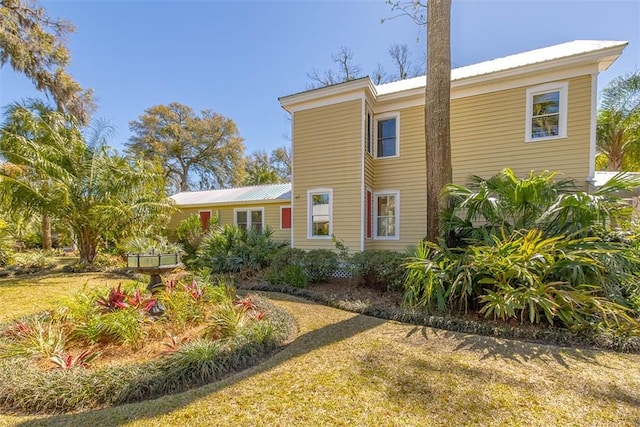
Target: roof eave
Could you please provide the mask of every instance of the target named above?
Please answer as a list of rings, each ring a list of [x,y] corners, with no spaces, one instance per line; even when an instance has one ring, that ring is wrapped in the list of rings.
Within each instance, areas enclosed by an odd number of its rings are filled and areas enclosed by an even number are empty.
[[[369,76],[333,85],[318,88],[278,98],[278,99],[282,107],[291,114],[291,107],[298,104],[314,101],[321,98],[325,98],[358,90],[368,89],[375,96],[377,96],[376,88]]]

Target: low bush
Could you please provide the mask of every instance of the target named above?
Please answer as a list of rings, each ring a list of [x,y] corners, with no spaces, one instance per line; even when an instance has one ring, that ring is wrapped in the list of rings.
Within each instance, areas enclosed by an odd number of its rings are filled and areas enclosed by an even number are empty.
[[[176,229],[176,241],[181,245],[184,250],[183,262],[190,267],[196,260],[196,255],[198,250],[210,228],[217,223],[217,217],[211,217],[207,229],[203,229],[199,214],[193,214],[179,223]]]
[[[354,253],[349,262],[351,273],[353,278],[359,286],[368,287],[382,291],[398,291],[403,289],[404,278],[406,273],[406,269],[404,265],[406,263],[407,255],[399,252],[388,250],[364,250],[366,251]]]
[[[637,254],[614,242],[605,242],[596,238],[567,239],[562,236],[546,239],[540,231],[534,229],[527,232],[513,232],[500,238],[494,237],[493,244],[476,244],[457,252],[426,242],[422,242],[409,266],[406,284],[405,301],[414,306],[437,307],[442,310],[472,310],[496,319],[517,319],[522,322],[539,323],[543,321],[553,325],[556,321],[573,330],[610,330],[620,334],[634,334],[640,332],[639,313],[632,309],[627,298],[637,287],[636,273],[640,264]]]
[[[338,256],[335,252],[325,249],[313,249],[306,252],[302,266],[307,276],[310,283],[321,283],[329,281],[338,268],[339,267]]]
[[[273,232],[268,228],[262,233],[251,230],[244,230],[234,225],[226,225],[214,227],[204,239],[197,253],[197,260],[195,264],[199,267],[210,267],[213,273],[237,273],[248,270],[262,270],[268,266],[273,256],[278,250],[287,244],[283,242],[276,241],[271,238]]]

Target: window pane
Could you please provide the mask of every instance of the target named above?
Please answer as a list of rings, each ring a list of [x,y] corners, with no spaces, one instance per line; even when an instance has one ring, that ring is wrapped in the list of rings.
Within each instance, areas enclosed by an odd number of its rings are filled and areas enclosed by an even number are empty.
[[[247,221],[248,217],[247,216],[247,211],[236,211],[236,225],[240,228],[246,230],[248,222]]]
[[[559,103],[560,95],[558,91],[552,92],[533,96],[533,116],[548,114],[555,114],[559,113]]]
[[[378,122],[378,138],[386,138],[395,137],[396,129],[396,118],[391,118],[393,119],[382,120]]]
[[[396,156],[396,118],[378,121],[377,150],[377,156],[380,157]]]
[[[255,211],[251,211],[251,226],[254,231],[261,233],[262,231],[262,211],[260,210],[253,210]]]
[[[559,115],[551,115],[549,116],[536,117],[532,118],[532,138],[538,138],[551,136],[555,136],[559,135]]]
[[[392,195],[377,196],[377,236],[382,237],[396,237],[396,232],[395,228],[396,220],[396,197]]]
[[[560,105],[560,91],[556,91],[532,96],[532,100],[531,138],[541,138],[559,135]]]
[[[329,193],[320,193],[318,194],[312,194],[312,211],[310,212],[311,216],[311,236],[328,236],[330,227],[329,220]]]

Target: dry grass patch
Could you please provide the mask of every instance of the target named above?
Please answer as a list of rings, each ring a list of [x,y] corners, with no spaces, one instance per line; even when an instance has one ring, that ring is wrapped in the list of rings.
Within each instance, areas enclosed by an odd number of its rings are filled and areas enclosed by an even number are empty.
[[[217,383],[151,401],[94,411],[29,420],[29,425],[169,425],[250,425],[267,426],[316,425],[435,426],[443,425],[562,426],[608,425],[631,426],[640,424],[640,355],[634,355],[546,346],[449,332],[385,321],[310,303],[288,296],[272,295],[279,305],[290,312],[299,320],[300,334],[287,348],[261,364]],[[0,423],[26,425],[25,418],[0,417]]]
[[[52,308],[54,303],[64,297],[68,297],[80,291],[100,287],[108,288],[120,284],[134,283],[136,281],[106,273],[85,273],[79,274],[57,273],[46,275],[32,275],[0,279],[0,301],[2,301],[2,310],[0,310],[0,323],[9,321],[15,318],[40,312]]]

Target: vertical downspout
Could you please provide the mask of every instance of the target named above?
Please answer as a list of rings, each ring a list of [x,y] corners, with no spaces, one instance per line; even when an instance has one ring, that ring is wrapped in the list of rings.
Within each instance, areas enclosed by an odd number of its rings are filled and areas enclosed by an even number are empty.
[[[365,148],[366,128],[365,130],[366,122],[366,104],[365,100],[366,96],[366,91],[362,95],[361,112],[361,183],[361,201],[360,205],[361,225],[361,233],[360,251],[364,251],[365,239],[366,229],[365,231],[366,223],[365,206],[366,202],[365,168]]]
[[[291,145],[290,149],[291,155],[290,161],[291,163],[291,220],[290,243],[290,247],[294,248],[294,228],[295,223],[294,218],[295,214],[294,203],[295,198],[294,183],[294,143],[295,139],[294,134],[294,128],[295,112],[291,112]]]
[[[597,109],[597,79],[598,73],[597,69],[591,75],[591,101],[590,134],[589,157],[589,174],[587,178],[589,193],[593,188],[593,184],[595,181],[595,168],[596,146]]]

